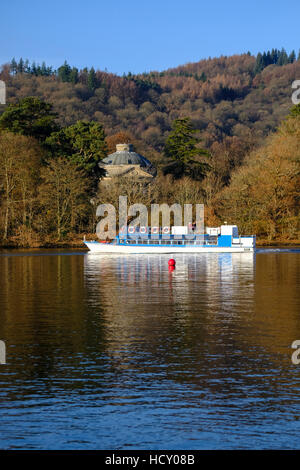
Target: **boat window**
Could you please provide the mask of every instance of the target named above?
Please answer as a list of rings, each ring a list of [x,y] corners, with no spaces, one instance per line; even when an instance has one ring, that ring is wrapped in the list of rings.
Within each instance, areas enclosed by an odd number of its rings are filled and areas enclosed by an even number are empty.
[[[209,236],[206,240],[206,244],[209,245],[217,245],[218,243],[218,237],[216,236]]]

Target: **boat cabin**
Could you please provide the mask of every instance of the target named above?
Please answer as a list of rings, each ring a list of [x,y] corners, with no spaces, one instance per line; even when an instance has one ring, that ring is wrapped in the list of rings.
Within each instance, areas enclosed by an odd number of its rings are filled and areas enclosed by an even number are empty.
[[[255,247],[255,236],[247,237],[241,237],[238,233],[238,227],[235,225],[222,225],[219,227],[206,227],[205,233],[196,233],[195,226],[152,227],[136,227],[132,226],[121,228],[119,234],[116,238],[115,243],[123,245],[167,245],[171,246],[176,245],[188,246],[192,245],[197,246],[214,246],[219,247],[246,246]]]

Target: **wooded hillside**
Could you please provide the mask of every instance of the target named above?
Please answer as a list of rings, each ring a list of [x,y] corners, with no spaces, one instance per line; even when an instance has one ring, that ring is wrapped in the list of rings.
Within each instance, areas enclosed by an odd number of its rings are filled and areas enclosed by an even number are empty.
[[[258,55],[257,58],[247,54],[209,59],[160,72],[137,75],[128,74],[122,77],[102,71],[91,69],[78,70],[66,63],[53,72],[52,67],[31,65],[21,59],[21,64],[15,61],[3,67],[1,77],[7,84],[8,103],[27,96],[36,96],[52,104],[59,117],[59,124],[70,125],[79,120],[94,120],[103,124],[108,136],[121,130],[129,132],[147,147],[161,151],[173,120],[179,117],[190,117],[196,127],[202,130],[207,145],[225,138],[235,136],[242,139],[262,138],[272,131],[287,114],[291,104],[291,83],[300,76],[300,59],[296,60],[295,53],[286,54],[279,60],[281,51],[273,50],[273,54],[278,53],[273,60],[271,52]],[[276,62],[266,66],[262,62],[265,55],[265,64],[272,60]]]
[[[300,78],[300,57],[282,50],[273,49],[253,57],[250,53],[228,57],[212,58],[160,72],[136,75],[128,74],[121,77],[101,70],[87,69],[80,70],[65,63],[56,70],[46,64],[38,65],[19,58],[2,66],[0,76],[7,86],[7,106],[0,105],[0,155],[1,159],[0,184],[1,197],[0,226],[2,236],[6,241],[10,236],[22,244],[42,243],[47,239],[63,239],[71,234],[91,231],[95,221],[89,201],[96,193],[95,183],[101,175],[96,173],[98,161],[114,149],[116,142],[132,142],[136,150],[151,160],[159,168],[158,176],[146,203],[159,199],[165,202],[204,202],[207,207],[207,215],[209,223],[218,223],[224,219],[239,223],[242,228],[270,239],[299,240],[299,106],[292,109],[292,82]],[[196,130],[202,146],[198,153],[209,157],[195,166],[190,165],[192,154],[180,162],[182,172],[178,175],[169,171],[168,141],[177,125],[185,122]],[[61,178],[65,185],[64,193],[59,195],[59,215],[53,208],[55,178]],[[111,202],[117,191],[112,190],[110,195],[100,192],[97,196],[101,202]],[[125,185],[121,190],[132,192],[131,200],[144,197]]]

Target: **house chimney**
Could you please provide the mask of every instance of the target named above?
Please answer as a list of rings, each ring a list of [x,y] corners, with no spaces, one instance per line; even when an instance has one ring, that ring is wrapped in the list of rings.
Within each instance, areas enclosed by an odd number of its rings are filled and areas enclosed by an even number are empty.
[[[133,144],[126,144],[122,143],[124,144],[117,144],[116,146],[116,150],[117,152],[126,151],[131,152],[133,150],[132,145]]]

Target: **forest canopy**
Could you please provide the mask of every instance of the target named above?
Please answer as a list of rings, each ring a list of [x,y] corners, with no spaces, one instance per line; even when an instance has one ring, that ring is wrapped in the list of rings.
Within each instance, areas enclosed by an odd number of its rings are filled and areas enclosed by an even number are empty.
[[[136,150],[151,160],[158,170],[158,175],[145,201],[148,205],[161,198],[166,202],[197,200],[207,205],[207,223],[218,224],[225,218],[239,223],[241,227],[269,239],[299,239],[299,106],[293,106],[291,99],[293,81],[300,78],[300,58],[295,51],[287,52],[283,49],[273,49],[253,56],[249,53],[227,57],[211,58],[160,72],[152,72],[136,75],[129,73],[119,76],[92,67],[79,70],[65,62],[56,70],[44,62],[40,65],[23,59],[13,60],[1,67],[0,77],[7,85],[7,106],[0,105],[0,157],[1,163],[0,186],[0,237],[3,242],[27,245],[47,243],[54,240],[63,240],[83,232],[93,232],[95,221],[92,199],[107,202],[120,190],[127,191],[132,199],[145,199],[145,194],[119,181],[109,195],[98,188],[98,182],[102,175],[98,163],[107,154],[113,152],[117,143],[133,143]],[[188,134],[188,142],[184,143],[179,135]],[[62,194],[55,193],[59,183]]]

